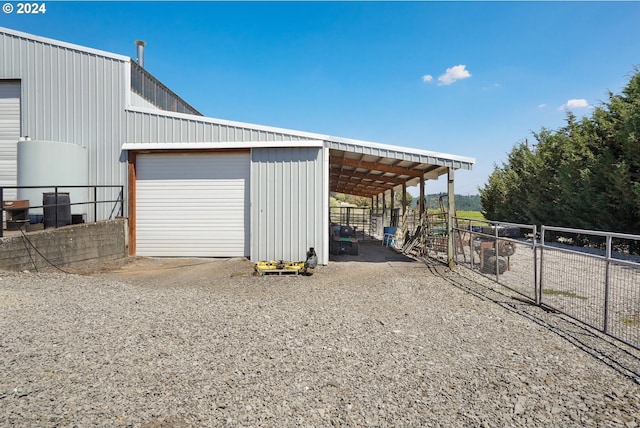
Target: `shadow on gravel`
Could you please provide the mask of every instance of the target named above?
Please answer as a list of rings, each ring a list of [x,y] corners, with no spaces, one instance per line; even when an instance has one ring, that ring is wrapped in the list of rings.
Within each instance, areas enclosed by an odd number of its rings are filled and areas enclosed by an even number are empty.
[[[329,262],[363,262],[376,263],[399,262],[404,262],[408,263],[412,262],[416,262],[416,260],[399,253],[387,246],[383,246],[381,241],[371,240],[373,241],[361,241],[359,244],[359,255],[355,256],[347,254],[335,255],[329,255]]]
[[[560,337],[640,386],[640,352],[629,346],[557,312],[553,312],[537,306],[534,303],[520,297],[512,297],[495,290],[483,286],[471,277],[464,276],[459,269],[452,271],[443,269],[442,263],[434,260],[425,259],[424,262],[432,274],[443,279],[452,285],[482,300],[492,302],[511,312],[526,318]],[[472,272],[464,271],[472,276]]]

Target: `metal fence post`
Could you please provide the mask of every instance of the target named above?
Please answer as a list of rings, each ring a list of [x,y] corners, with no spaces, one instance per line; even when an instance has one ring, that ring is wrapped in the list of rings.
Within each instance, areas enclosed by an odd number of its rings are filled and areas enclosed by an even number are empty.
[[[608,321],[609,309],[610,275],[610,268],[612,252],[612,236],[607,234],[606,239],[606,268],[605,272],[604,309],[604,315],[603,330],[606,334],[608,331]]]
[[[474,267],[474,258],[473,237],[473,224],[472,220],[469,220],[469,238],[470,258],[470,264],[472,271]]]
[[[540,298],[539,291],[537,274],[538,270],[537,257],[537,236],[536,238],[537,229],[536,225],[533,225],[533,265],[534,273],[533,271],[534,281],[533,279],[534,285],[534,291],[535,301],[536,305],[540,305]]]
[[[538,296],[539,304],[542,304],[543,285],[543,281],[544,275],[543,276],[544,262],[544,258],[545,236],[545,227],[543,224],[541,227],[541,231],[540,250],[541,248],[540,257],[540,275],[538,292]]]
[[[124,217],[124,186],[120,186],[120,211],[119,213],[120,217]]]
[[[54,199],[55,203],[54,208],[54,220],[55,224],[54,228],[58,228],[58,186],[54,187]]]
[[[97,212],[97,186],[95,186],[93,187],[94,193],[94,205],[94,220],[92,221],[96,222],[98,221]]]
[[[494,240],[495,258],[495,266],[496,278],[496,282],[500,283],[499,276],[499,253],[498,232],[498,228],[499,224],[497,222],[494,226],[494,236],[495,242]]]
[[[4,188],[0,186],[0,238],[3,237],[4,221]]]

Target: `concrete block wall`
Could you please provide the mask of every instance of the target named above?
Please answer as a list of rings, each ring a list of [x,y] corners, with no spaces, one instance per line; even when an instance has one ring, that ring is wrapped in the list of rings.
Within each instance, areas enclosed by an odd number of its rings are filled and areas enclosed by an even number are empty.
[[[20,271],[25,270],[33,270],[46,271],[55,270],[49,262],[61,268],[75,264],[101,259],[108,260],[126,257],[127,253],[126,226],[126,219],[117,219],[91,223],[86,223],[35,232],[8,237],[0,238],[0,270]]]

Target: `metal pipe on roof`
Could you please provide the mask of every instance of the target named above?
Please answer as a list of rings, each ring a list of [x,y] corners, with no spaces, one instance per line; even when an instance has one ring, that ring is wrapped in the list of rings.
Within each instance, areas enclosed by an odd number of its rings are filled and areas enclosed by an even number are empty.
[[[146,46],[146,42],[142,40],[137,40],[136,39],[135,44],[137,47],[137,53],[136,51],[137,57],[136,62],[142,67],[144,67],[144,47]]]

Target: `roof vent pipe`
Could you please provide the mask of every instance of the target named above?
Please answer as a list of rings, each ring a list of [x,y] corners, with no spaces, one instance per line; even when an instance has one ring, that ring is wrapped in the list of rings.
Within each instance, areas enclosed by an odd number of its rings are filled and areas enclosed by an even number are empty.
[[[137,40],[136,39],[135,44],[137,47],[137,58],[136,62],[142,67],[144,67],[144,47],[146,46],[146,42],[141,40]]]

